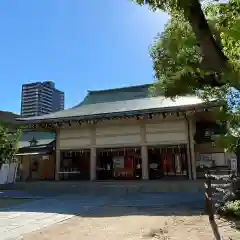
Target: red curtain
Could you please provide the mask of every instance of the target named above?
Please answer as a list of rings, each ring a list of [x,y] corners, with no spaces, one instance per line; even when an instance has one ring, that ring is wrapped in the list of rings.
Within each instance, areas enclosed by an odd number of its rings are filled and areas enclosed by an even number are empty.
[[[124,162],[124,168],[132,169],[133,167],[133,157],[125,157]]]

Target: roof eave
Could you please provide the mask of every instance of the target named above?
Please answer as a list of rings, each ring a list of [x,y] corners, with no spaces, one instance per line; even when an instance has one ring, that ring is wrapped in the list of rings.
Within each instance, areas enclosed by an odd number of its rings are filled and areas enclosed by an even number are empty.
[[[55,121],[67,121],[72,120],[70,121],[85,120],[92,120],[96,119],[112,117],[131,116],[142,114],[159,113],[164,112],[179,111],[183,111],[204,107],[209,107],[209,104],[205,103],[199,103],[195,104],[189,105],[176,106],[161,108],[148,109],[136,110],[119,112],[105,113],[89,115],[75,116],[73,116],[58,118],[38,119],[34,120],[27,120],[21,119],[17,120],[17,125],[27,124],[48,123]],[[212,107],[216,106],[216,104],[212,103],[210,107]]]
[[[18,152],[16,155],[17,156],[32,155],[39,155],[50,154],[54,152],[54,148],[49,149],[51,148],[32,149],[27,149],[27,148],[23,150]]]

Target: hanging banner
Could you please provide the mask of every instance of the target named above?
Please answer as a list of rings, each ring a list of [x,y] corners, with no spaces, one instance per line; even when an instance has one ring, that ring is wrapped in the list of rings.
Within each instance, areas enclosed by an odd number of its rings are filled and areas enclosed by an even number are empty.
[[[124,168],[131,169],[133,168],[133,157],[126,157],[124,161]]]
[[[181,161],[180,156],[181,158],[180,154],[176,154],[175,157],[175,168],[177,175],[179,172],[180,174],[182,169],[181,165]]]

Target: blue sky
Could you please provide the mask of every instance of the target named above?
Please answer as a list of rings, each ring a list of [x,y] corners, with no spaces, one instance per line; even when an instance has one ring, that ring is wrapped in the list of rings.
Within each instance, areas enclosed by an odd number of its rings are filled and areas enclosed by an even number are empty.
[[[0,0],[0,29],[1,33],[0,42],[0,77],[1,81],[0,94],[0,110],[12,111],[18,113],[20,109],[21,87],[23,83],[48,80],[53,80],[59,89],[65,91],[65,106],[70,107],[80,102],[86,94],[88,90],[109,88],[148,83],[153,81],[153,74],[152,64],[149,54],[149,48],[157,33],[162,31],[167,19],[167,15],[163,13],[154,13],[127,0],[89,0],[85,1],[79,0]]]

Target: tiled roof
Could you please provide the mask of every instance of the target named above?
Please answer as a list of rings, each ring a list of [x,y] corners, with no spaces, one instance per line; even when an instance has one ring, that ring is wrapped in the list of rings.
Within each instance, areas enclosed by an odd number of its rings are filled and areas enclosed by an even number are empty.
[[[199,98],[195,96],[190,96],[180,97],[175,100],[170,99],[162,96],[154,97],[149,97],[149,87],[151,87],[151,84],[145,84],[147,85],[134,86],[122,88],[105,90],[95,91],[90,91],[83,101],[75,107],[65,110],[41,116],[26,118],[18,118],[17,120],[22,123],[33,123],[46,122],[56,120],[69,120],[67,119],[78,120],[82,119],[120,116],[130,114],[150,113],[156,111],[170,111],[181,108],[186,108],[191,106],[200,105],[204,102]]]
[[[30,142],[33,138],[36,139],[37,143],[36,147],[37,146],[42,146],[47,145],[54,141],[55,139],[55,133],[49,132],[43,132],[27,131],[23,131],[23,132],[20,138],[19,144],[19,148],[29,147],[30,146]]]
[[[54,141],[56,140],[52,139],[41,139],[43,140],[38,140],[36,147],[41,147],[46,146],[53,142]],[[30,147],[30,145],[29,141],[20,141],[19,144],[19,149],[23,148]]]
[[[131,113],[135,113],[147,111],[168,111],[174,109],[182,108],[194,105],[198,105],[203,103],[202,100],[196,97],[181,97],[175,100],[167,99],[163,97],[155,97],[151,98],[135,99],[131,100],[121,101],[102,103],[81,105],[77,107],[70,109],[57,112],[41,116],[24,119],[18,119],[27,122],[38,122],[46,120],[50,120],[71,119],[77,118],[81,119],[89,117],[95,118],[105,116],[117,116]]]
[[[142,85],[127,87],[113,89],[103,90],[93,91],[89,91],[88,94],[81,103],[74,107],[75,108],[80,106],[81,105],[92,104],[101,103],[112,102],[130,100],[144,98],[148,98],[149,96],[149,88],[153,85],[149,84],[144,84],[146,85]]]
[[[16,120],[14,119],[21,116],[14,113],[5,111],[0,111],[0,120],[1,122],[12,123]]]

